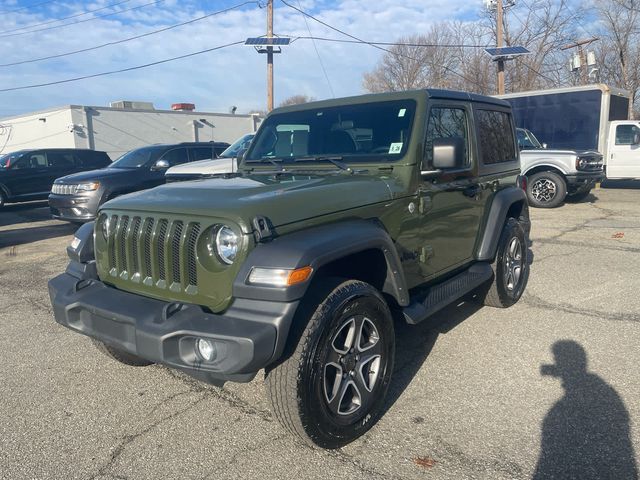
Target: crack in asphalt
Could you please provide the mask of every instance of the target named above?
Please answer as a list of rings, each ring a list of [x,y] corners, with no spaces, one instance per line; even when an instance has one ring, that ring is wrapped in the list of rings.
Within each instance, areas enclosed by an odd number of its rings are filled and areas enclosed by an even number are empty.
[[[632,253],[640,253],[640,247],[632,247],[608,245],[593,245],[585,243],[573,241],[548,240],[535,240],[536,245],[544,245],[546,244],[551,245],[572,246],[582,248],[589,248],[598,250],[621,251]]]
[[[185,384],[194,392],[203,393],[210,397],[221,400],[225,403],[241,413],[251,416],[256,416],[264,421],[269,422],[273,422],[273,416],[270,410],[256,408],[247,402],[241,399],[236,395],[224,388],[206,384],[198,380],[167,367],[160,366],[168,375],[180,381]]]
[[[90,480],[94,480],[100,476],[109,475],[109,470],[114,466],[118,459],[129,445],[137,439],[151,431],[162,424],[175,418],[185,413],[208,398],[205,394],[196,400],[187,405],[185,408],[175,411],[170,414],[155,421],[148,425],[137,433],[124,435],[111,453],[109,459],[104,465],[99,468],[98,472],[90,477]],[[176,396],[171,396],[164,400],[161,404],[165,404]],[[213,427],[214,432],[218,427]]]
[[[575,314],[611,321],[615,321],[632,322],[636,323],[640,322],[640,315],[623,313],[597,311],[592,309],[578,307],[565,303],[555,304],[544,300],[532,294],[526,294],[520,301],[527,305],[537,308],[554,311],[561,311],[566,313]]]

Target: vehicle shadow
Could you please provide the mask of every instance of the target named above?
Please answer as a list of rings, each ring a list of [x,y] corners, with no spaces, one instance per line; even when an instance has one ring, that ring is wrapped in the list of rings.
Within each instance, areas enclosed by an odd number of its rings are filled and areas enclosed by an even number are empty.
[[[394,370],[390,384],[384,409],[383,416],[392,407],[409,385],[431,352],[439,336],[452,330],[483,307],[480,303],[473,302],[470,295],[465,301],[460,301],[452,304],[417,325],[408,325],[400,312],[395,313],[396,352]]]
[[[630,436],[630,420],[628,411],[617,391],[596,374],[587,371],[587,355],[582,346],[573,340],[561,340],[552,345],[555,365],[541,365],[541,375],[560,379],[565,392],[563,397],[549,410],[542,424],[541,452],[532,480],[553,479],[594,479],[638,480],[638,473],[634,450]]]
[[[6,205],[0,209],[0,226],[6,226],[18,223],[46,221],[52,219],[48,207],[48,203],[45,199],[44,201],[39,201]]]
[[[73,234],[78,229],[77,225],[65,223],[63,224],[48,225],[44,226],[0,231],[0,249],[27,244],[44,240]]]

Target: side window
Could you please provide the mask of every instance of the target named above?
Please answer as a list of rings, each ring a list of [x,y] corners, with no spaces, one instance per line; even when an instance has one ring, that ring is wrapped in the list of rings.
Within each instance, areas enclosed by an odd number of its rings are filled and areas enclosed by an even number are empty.
[[[486,165],[515,161],[517,157],[517,154],[512,131],[511,117],[509,113],[491,110],[476,110],[475,115],[479,150],[482,162]]]
[[[640,134],[640,128],[634,125],[619,125],[616,127],[615,140],[615,145],[632,145],[634,142],[634,136]]]
[[[73,153],[63,152],[49,152],[47,156],[48,163],[50,167],[59,168],[67,168],[75,166],[74,157]]]
[[[465,164],[469,165],[468,128],[467,115],[465,109],[452,107],[431,107],[429,114],[425,143],[425,151],[423,167],[427,169],[432,168],[433,156],[433,143],[435,139],[450,138],[460,138],[464,140],[465,150],[464,154]]]
[[[188,162],[188,155],[187,148],[181,147],[183,148],[177,148],[170,150],[163,155],[161,159],[168,161],[170,166],[172,166]]]
[[[190,149],[193,162],[194,161],[212,159],[214,158],[211,147],[194,147]]]
[[[16,164],[14,168],[24,169],[31,168],[47,168],[47,161],[46,157],[44,153],[35,153],[33,154],[29,154],[21,158]]]

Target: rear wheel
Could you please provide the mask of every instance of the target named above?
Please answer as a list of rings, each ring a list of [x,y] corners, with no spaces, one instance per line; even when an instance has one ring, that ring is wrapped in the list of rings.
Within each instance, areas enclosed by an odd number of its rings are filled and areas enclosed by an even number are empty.
[[[268,372],[266,378],[267,391],[276,417],[285,428],[308,443],[325,448],[338,448],[356,439],[370,429],[381,417],[393,367],[395,340],[392,318],[388,306],[378,291],[369,284],[359,281],[336,281],[328,296],[315,308],[293,352],[285,361]]]
[[[495,260],[492,266],[494,273],[494,277],[484,294],[483,301],[485,305],[501,308],[510,307],[519,300],[527,285],[530,270],[528,254],[528,239],[520,223],[514,218],[509,218],[504,227],[499,242]]]
[[[544,171],[532,175],[528,178],[527,193],[530,206],[541,208],[553,208],[558,206],[564,201],[567,191],[566,183],[562,176],[554,172]]]
[[[114,360],[129,366],[148,366],[154,363],[146,360],[122,350],[116,348],[108,345],[98,340],[91,338],[92,342],[100,352]]]

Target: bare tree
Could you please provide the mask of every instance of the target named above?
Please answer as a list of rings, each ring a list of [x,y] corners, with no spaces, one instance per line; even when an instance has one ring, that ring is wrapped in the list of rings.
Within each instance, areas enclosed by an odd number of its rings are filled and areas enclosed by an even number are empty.
[[[459,59],[452,53],[453,49],[447,46],[455,42],[453,31],[448,23],[434,24],[426,35],[414,35],[396,40],[399,45],[391,46],[371,72],[365,73],[363,80],[363,87],[370,92],[399,91],[429,87],[442,88],[452,88],[455,84]]]
[[[637,1],[631,0],[597,0],[596,7],[602,28],[600,34],[601,40],[598,51],[600,75],[601,80],[610,84],[630,91],[635,105],[635,111],[632,105],[629,111],[630,118],[640,118],[636,115],[640,112],[640,7]]]
[[[301,94],[297,94],[299,95],[294,95],[287,98],[281,102],[280,101],[279,107],[307,103],[315,100],[314,98]]]

